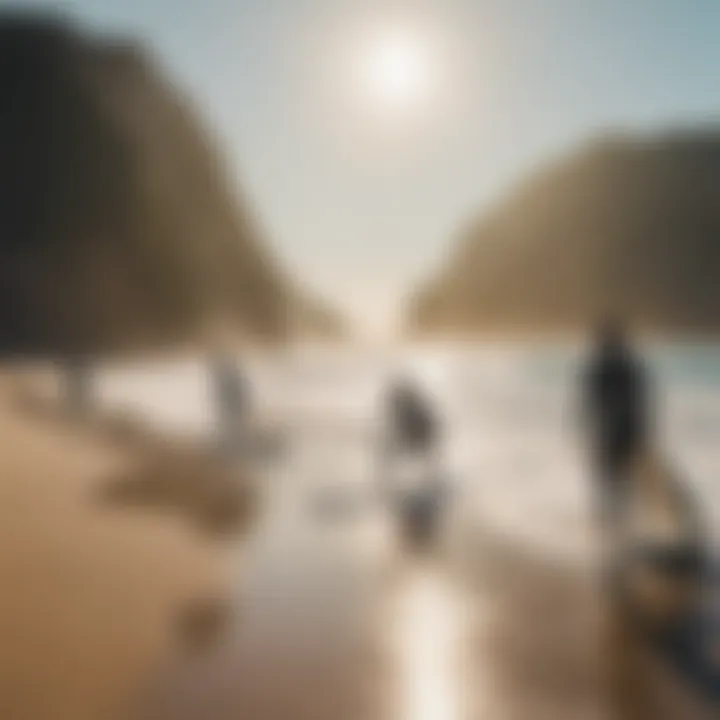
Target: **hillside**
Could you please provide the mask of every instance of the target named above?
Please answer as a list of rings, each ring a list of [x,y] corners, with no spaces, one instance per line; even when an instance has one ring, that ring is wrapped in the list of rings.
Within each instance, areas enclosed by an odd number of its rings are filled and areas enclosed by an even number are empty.
[[[348,339],[350,331],[345,321],[338,312],[322,299],[316,297],[306,292],[296,291],[295,296],[295,301],[290,303],[291,323],[290,335],[295,338],[314,340],[342,341]]]
[[[168,80],[154,58],[130,40],[90,36],[67,21],[35,15],[4,14],[0,16],[0,94],[4,100],[0,123],[0,348],[5,352],[52,351],[67,347],[109,350],[188,341],[200,336],[209,318],[226,318],[246,336],[280,338],[288,332],[288,281],[263,247],[262,234],[249,208],[229,190],[221,157],[188,99]]]
[[[605,308],[620,312],[639,327],[664,332],[717,332],[720,324],[720,129],[716,132],[678,133],[648,138],[610,137],[588,145],[528,179],[489,214],[466,231],[443,271],[410,302],[408,328],[415,334],[517,329],[560,330],[583,327]]]

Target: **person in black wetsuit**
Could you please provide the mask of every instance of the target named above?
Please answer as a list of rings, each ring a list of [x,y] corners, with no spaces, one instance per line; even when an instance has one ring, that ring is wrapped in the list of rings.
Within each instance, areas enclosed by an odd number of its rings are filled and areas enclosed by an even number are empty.
[[[630,478],[631,464],[645,448],[648,438],[649,424],[647,375],[642,362],[631,348],[621,325],[613,320],[603,322],[597,336],[597,345],[584,377],[584,407],[590,439],[592,461],[600,492],[603,519],[614,523],[622,512]]]

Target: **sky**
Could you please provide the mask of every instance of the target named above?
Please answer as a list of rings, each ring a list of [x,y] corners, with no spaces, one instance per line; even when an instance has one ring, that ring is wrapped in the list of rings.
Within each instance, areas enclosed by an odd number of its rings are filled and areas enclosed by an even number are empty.
[[[720,0],[198,0],[73,0],[60,6],[96,28],[138,36],[148,45],[180,88],[192,97],[222,151],[233,190],[253,202],[274,253],[305,284],[371,332],[396,324],[402,300],[437,268],[464,228],[530,170],[592,137],[615,129],[645,132],[714,121],[719,114]],[[411,36],[423,52],[423,100],[396,107],[382,95],[379,77],[363,75],[380,37]],[[23,0],[22,7],[49,3]]]

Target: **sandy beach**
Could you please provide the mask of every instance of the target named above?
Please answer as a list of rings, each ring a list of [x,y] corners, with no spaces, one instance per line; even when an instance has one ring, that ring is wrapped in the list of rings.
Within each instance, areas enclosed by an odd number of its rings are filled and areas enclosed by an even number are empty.
[[[522,476],[486,472],[493,459],[477,459],[461,498],[447,517],[448,543],[424,558],[399,544],[397,518],[374,492],[371,434],[343,424],[349,409],[318,407],[316,394],[307,395],[307,414],[287,425],[287,447],[264,469],[262,508],[241,468],[217,460],[208,448],[151,430],[129,412],[109,409],[86,417],[68,416],[52,390],[31,374],[29,388],[7,371],[0,378],[0,432],[6,444],[0,458],[0,717],[7,720],[210,720],[356,717],[360,720],[560,719],[701,720],[714,716],[650,650],[638,633],[608,613],[590,550],[582,540],[587,518],[555,497],[549,506],[522,506],[533,498]],[[559,554],[546,536],[547,523],[560,523],[579,553]],[[181,374],[167,397],[191,395]],[[522,438],[516,438],[507,451],[522,457]],[[519,517],[497,514],[506,508],[519,512]],[[523,493],[514,493],[510,482],[522,485]],[[138,402],[148,401],[142,384]],[[537,463],[527,469],[536,478]],[[497,449],[501,436],[487,447]]]
[[[59,412],[41,412],[42,403],[21,409],[11,373],[5,373],[0,380],[0,436],[4,442],[0,460],[0,670],[0,717],[9,720],[92,720],[128,717],[156,672],[181,651],[189,633],[204,623],[223,593],[222,550],[217,538],[201,530],[169,500],[151,507],[107,501],[106,490],[117,484],[118,478],[141,481],[160,467],[164,449],[148,437],[144,443],[119,442],[97,422],[70,422]]]

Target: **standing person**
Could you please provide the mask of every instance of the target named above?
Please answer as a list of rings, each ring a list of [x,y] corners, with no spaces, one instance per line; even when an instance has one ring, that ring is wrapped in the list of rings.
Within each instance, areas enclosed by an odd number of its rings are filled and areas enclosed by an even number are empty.
[[[409,381],[401,379],[393,384],[389,389],[388,397],[392,442],[396,451],[407,451],[413,453],[418,453],[426,457],[432,455],[437,441],[437,422],[427,400],[420,393]]]
[[[222,352],[216,352],[210,360],[209,367],[216,411],[218,433],[222,450],[231,453],[236,450],[240,437],[240,433],[247,410],[248,399],[244,380],[234,358],[229,354]]]
[[[585,412],[590,438],[592,461],[600,498],[602,520],[614,526],[621,518],[629,490],[631,465],[646,448],[649,428],[648,392],[646,371],[642,362],[630,346],[624,328],[615,320],[605,320],[597,332],[596,345],[584,378],[584,389]]]
[[[385,410],[388,423],[384,445],[384,467],[382,473],[395,498],[398,490],[404,495],[403,510],[424,523],[420,516],[434,517],[440,488],[439,471],[439,452],[440,436],[438,419],[429,402],[413,384],[404,378],[392,383],[387,392]]]

